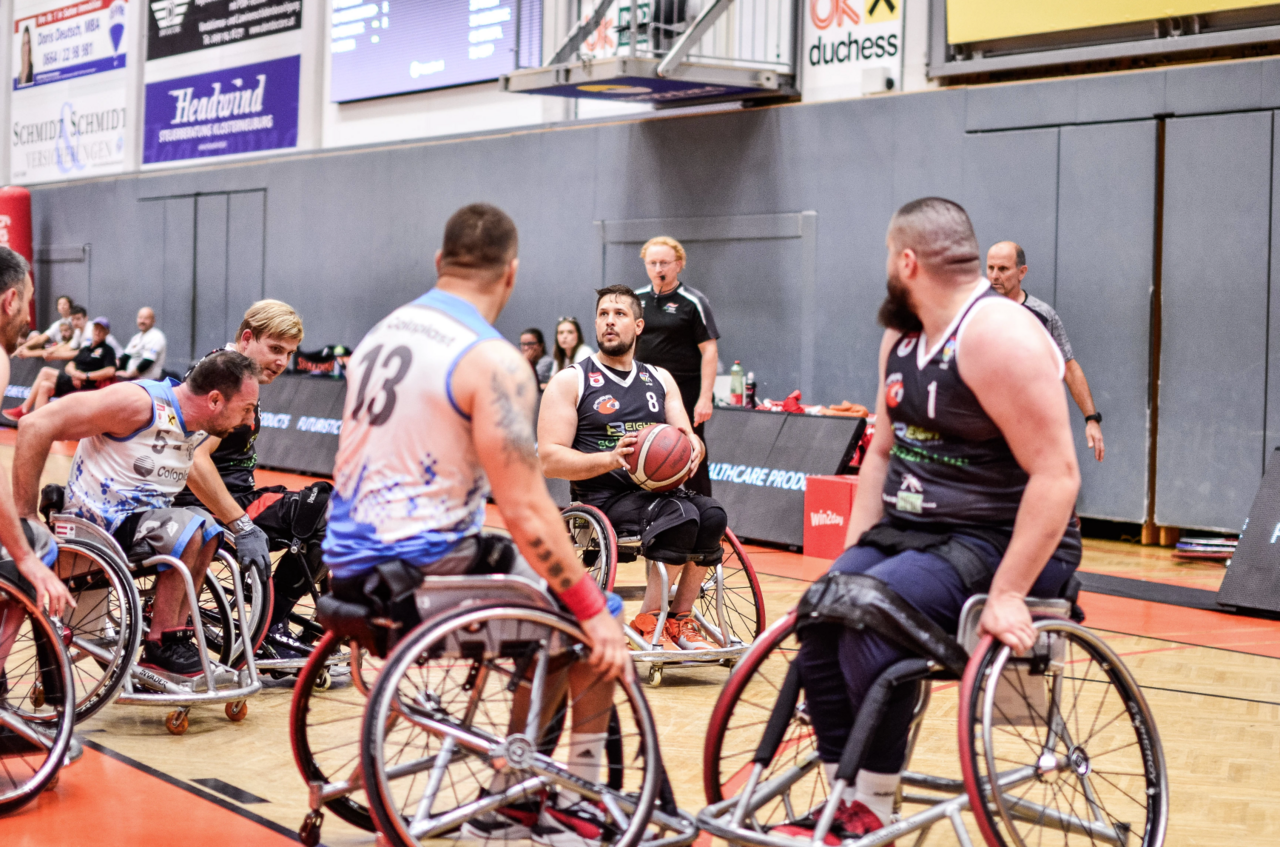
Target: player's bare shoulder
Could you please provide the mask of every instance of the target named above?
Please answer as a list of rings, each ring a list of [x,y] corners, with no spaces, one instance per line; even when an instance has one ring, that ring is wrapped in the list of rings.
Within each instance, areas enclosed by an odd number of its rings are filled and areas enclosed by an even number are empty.
[[[1053,374],[1056,380],[1063,364],[1052,339],[1028,309],[1004,297],[990,297],[966,319],[959,328],[959,343],[956,353],[957,366],[967,380],[976,369],[1025,376],[1042,371]]]

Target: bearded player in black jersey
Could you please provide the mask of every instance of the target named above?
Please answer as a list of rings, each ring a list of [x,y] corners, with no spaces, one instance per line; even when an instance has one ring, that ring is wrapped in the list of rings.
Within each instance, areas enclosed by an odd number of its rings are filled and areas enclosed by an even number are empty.
[[[636,339],[644,329],[641,301],[629,287],[618,285],[598,290],[595,323],[599,352],[555,375],[547,386],[539,411],[538,434],[539,453],[546,476],[570,480],[573,499],[602,509],[619,534],[636,533],[641,536],[643,556],[666,565],[670,585],[679,584],[662,633],[657,633],[657,615],[662,599],[661,580],[651,570],[640,614],[630,624],[648,643],[665,650],[702,650],[716,647],[703,636],[691,613],[707,568],[719,564],[724,553],[720,542],[727,526],[727,515],[714,499],[683,489],[662,493],[644,491],[628,475],[625,458],[634,450],[638,431],[653,423],[673,424],[692,440],[694,469],[706,452],[693,430],[675,381],[665,369],[635,361]]]
[[[1024,598],[1062,596],[1080,559],[1080,538],[1072,513],[1080,481],[1062,384],[1063,360],[1054,341],[1030,312],[998,294],[982,276],[978,246],[970,220],[961,206],[938,197],[905,204],[891,219],[887,236],[888,295],[878,316],[886,328],[880,348],[876,430],[862,469],[848,534],[849,549],[833,564],[832,572],[870,575],[949,632],[955,632],[963,602],[974,593],[989,594],[979,628],[1018,651],[1029,650],[1037,637]],[[874,679],[906,653],[878,633],[821,623],[806,630],[797,660],[821,757],[831,782],[857,712]],[[876,830],[888,823],[905,758],[915,692],[912,686],[897,687],[852,784],[840,798],[828,844]],[[812,838],[812,819],[777,828],[780,834]]]
[[[332,485],[323,481],[297,492],[281,486],[257,488],[254,472],[257,466],[256,441],[262,427],[259,408],[251,426],[240,427],[223,439],[211,437],[197,450],[187,486],[175,500],[175,505],[202,505],[235,533],[237,559],[243,567],[256,567],[265,575],[271,572],[270,548],[285,549],[272,577],[273,599],[265,645],[273,659],[298,659],[306,657],[306,648],[291,637],[286,624],[288,614],[321,574],[320,542],[326,529],[323,517]],[[254,360],[261,367],[260,385],[268,385],[285,369],[303,337],[302,319],[287,303],[270,299],[256,302],[246,311],[234,342],[226,345]],[[299,527],[307,537],[299,538]]]

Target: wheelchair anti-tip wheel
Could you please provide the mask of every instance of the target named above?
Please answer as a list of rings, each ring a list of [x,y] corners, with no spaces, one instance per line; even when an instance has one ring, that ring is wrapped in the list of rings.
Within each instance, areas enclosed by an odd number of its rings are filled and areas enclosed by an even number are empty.
[[[653,718],[636,684],[614,686],[600,715],[577,714],[563,692],[573,665],[589,653],[578,625],[559,614],[521,606],[481,606],[436,618],[417,628],[393,651],[370,696],[362,734],[362,766],[378,830],[396,847],[405,847],[456,830],[468,821],[519,804],[536,804],[569,790],[579,793],[601,816],[613,847],[635,847],[642,841],[679,836],[686,822],[673,809],[657,810],[661,767]],[[567,722],[601,718],[608,713],[607,764],[598,783],[582,782],[569,769]]]
[[[323,805],[347,823],[369,832],[375,831],[360,777],[360,736],[366,702],[365,692],[355,684],[356,672],[354,666],[351,676],[333,678],[329,665],[331,658],[349,649],[353,658],[361,653],[357,644],[347,642],[328,632],[319,642],[300,673],[295,686],[290,715],[290,735],[295,761],[305,781],[324,794]],[[328,686],[318,684],[322,676],[331,679]],[[318,819],[312,826],[318,831]]]
[[[64,647],[61,628],[46,617],[26,594],[8,580],[0,577],[0,816],[18,810],[53,784],[67,756],[74,728],[75,702],[72,666]]]
[[[959,736],[964,781],[980,830],[990,847],[1024,847],[1044,844],[1161,847],[1168,817],[1167,773],[1159,737],[1149,708],[1135,680],[1114,651],[1090,631],[1068,620],[1048,618],[1034,622],[1040,636],[1030,655],[1019,657],[987,635],[977,646],[961,686]]]
[[[57,571],[77,605],[64,614],[63,622],[71,637],[68,652],[74,671],[77,720],[83,721],[114,700],[138,654],[142,633],[140,617],[141,602],[127,565],[95,544],[79,539],[61,538]]]
[[[610,523],[602,511],[595,507],[583,504],[573,504],[561,512],[576,554],[587,573],[595,580],[602,590],[612,591],[616,580],[617,562],[617,538]]]

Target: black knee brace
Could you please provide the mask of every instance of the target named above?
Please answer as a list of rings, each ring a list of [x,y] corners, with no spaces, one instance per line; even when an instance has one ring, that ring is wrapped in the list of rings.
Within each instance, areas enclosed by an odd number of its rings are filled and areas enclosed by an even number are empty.
[[[703,506],[700,512],[698,529],[692,549],[694,553],[693,560],[703,566],[715,566],[723,560],[723,549],[721,542],[727,528],[728,519],[725,510],[718,503],[712,502]]]
[[[651,503],[645,512],[642,521],[643,552],[646,557],[666,564],[681,565],[685,563],[694,549],[699,527],[699,516],[697,508],[687,498],[671,496],[658,499]]]

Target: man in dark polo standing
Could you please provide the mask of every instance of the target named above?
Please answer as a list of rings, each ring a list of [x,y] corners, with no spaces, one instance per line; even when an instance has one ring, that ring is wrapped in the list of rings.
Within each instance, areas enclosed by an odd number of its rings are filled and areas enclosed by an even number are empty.
[[[636,290],[643,306],[644,332],[639,336],[636,357],[641,361],[664,368],[670,373],[677,385],[695,434],[705,443],[704,426],[713,413],[712,393],[717,369],[719,335],[709,302],[702,293],[680,282],[678,276],[685,266],[686,254],[681,244],[673,238],[661,236],[649,239],[640,252],[651,285]],[[694,474],[684,484],[687,489],[707,497],[711,496],[709,465],[704,457]]]

